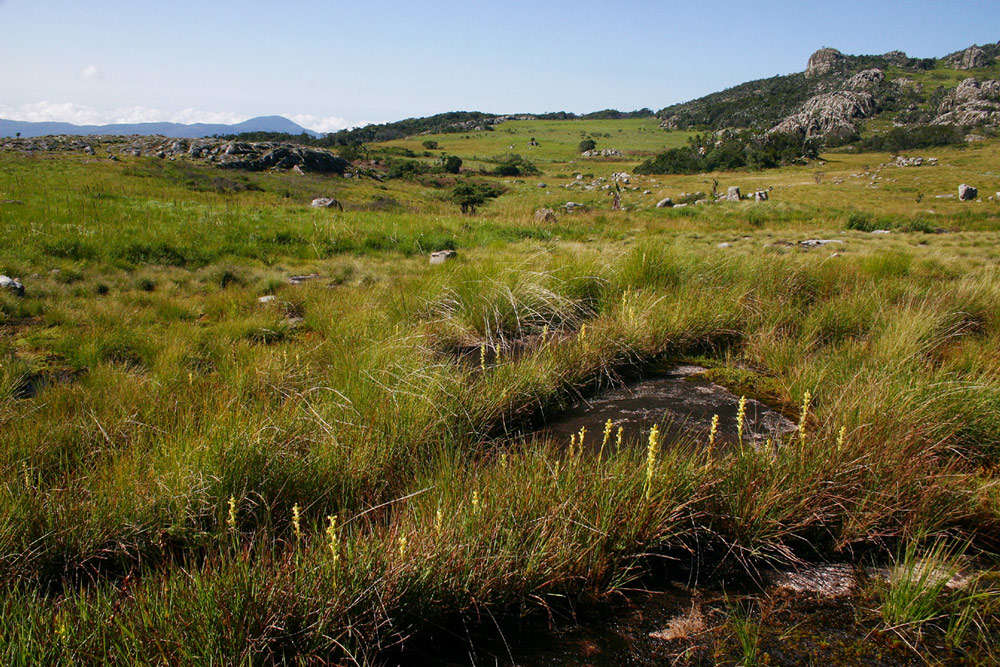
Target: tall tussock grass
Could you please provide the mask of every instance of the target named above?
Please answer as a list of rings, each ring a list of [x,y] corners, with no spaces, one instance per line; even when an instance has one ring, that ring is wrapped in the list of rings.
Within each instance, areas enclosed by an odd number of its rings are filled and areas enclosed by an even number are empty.
[[[796,256],[718,256],[648,239],[612,254],[551,252],[409,270],[375,283],[276,287],[276,303],[256,303],[253,278],[217,283],[182,299],[169,284],[94,308],[81,296],[67,298],[48,333],[32,330],[0,352],[21,359],[41,348],[83,374],[73,383],[47,386],[33,399],[0,393],[0,576],[10,584],[1,597],[0,654],[8,660],[233,661],[280,661],[306,655],[366,664],[402,652],[411,636],[444,637],[455,620],[486,623],[491,616],[543,614],[548,607],[604,600],[645,583],[656,567],[697,568],[745,573],[813,558],[883,550],[915,534],[952,532],[978,544],[1000,527],[993,464],[1000,449],[1000,375],[987,358],[1000,348],[997,284],[984,273],[947,280],[911,262],[868,263],[842,256],[818,264]],[[522,433],[569,400],[660,363],[694,356],[768,372],[787,403],[806,406],[801,431],[767,447],[680,447],[654,436],[589,453]],[[25,367],[5,364],[2,387],[12,386]],[[75,347],[70,336],[96,337]]]

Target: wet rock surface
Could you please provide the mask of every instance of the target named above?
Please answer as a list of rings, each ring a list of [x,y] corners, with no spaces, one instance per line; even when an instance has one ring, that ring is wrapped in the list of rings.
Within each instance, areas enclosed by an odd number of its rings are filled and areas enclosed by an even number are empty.
[[[605,423],[610,419],[616,432],[621,425],[625,441],[644,438],[654,424],[659,424],[665,441],[682,443],[707,442],[713,416],[719,415],[717,442],[732,445],[738,440],[737,418],[740,396],[697,375],[706,369],[698,366],[684,365],[675,367],[622,388],[612,390],[579,402],[564,412],[556,415],[540,429],[540,434],[567,441],[585,427],[584,447],[600,448]],[[743,441],[761,443],[768,438],[794,431],[797,425],[758,400],[747,399]]]

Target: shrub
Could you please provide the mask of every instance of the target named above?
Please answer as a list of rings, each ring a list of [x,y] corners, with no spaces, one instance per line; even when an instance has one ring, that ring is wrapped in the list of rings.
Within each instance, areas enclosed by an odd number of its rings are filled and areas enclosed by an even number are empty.
[[[458,174],[460,171],[463,163],[462,159],[457,156],[447,156],[443,161],[443,167],[445,172],[453,174]]]
[[[456,186],[452,192],[451,199],[460,206],[462,213],[469,214],[474,214],[476,207],[484,204],[490,199],[498,197],[503,191],[491,185],[483,183],[467,183]]]
[[[596,149],[596,142],[592,139],[588,138],[583,140],[579,143],[578,148],[580,153]]]
[[[422,143],[423,148],[430,150],[438,150],[439,146],[438,142],[433,140],[424,140]]]
[[[859,212],[853,212],[849,215],[846,227],[847,229],[866,232],[870,232],[875,230],[876,226],[871,214]]]

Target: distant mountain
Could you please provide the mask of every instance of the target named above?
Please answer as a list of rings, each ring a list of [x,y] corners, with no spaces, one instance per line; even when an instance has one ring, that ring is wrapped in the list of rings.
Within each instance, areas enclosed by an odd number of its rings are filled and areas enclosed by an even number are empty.
[[[15,137],[19,132],[22,137],[35,137],[49,135],[161,135],[174,138],[197,138],[216,135],[229,135],[250,132],[269,132],[284,133],[296,135],[306,133],[316,137],[321,135],[305,128],[282,116],[261,116],[236,124],[211,124],[149,123],[94,125],[80,125],[58,122],[30,122],[0,119],[0,137]]]

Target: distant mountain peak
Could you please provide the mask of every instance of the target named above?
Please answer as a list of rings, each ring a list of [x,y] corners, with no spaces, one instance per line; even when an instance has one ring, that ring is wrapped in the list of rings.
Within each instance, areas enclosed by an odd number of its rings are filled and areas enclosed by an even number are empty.
[[[164,122],[140,123],[121,123],[101,125],[79,125],[61,122],[32,122],[0,119],[0,137],[13,137],[19,133],[24,138],[49,135],[160,135],[173,138],[197,138],[218,135],[237,134],[245,132],[269,132],[293,134],[307,133],[316,136],[320,135],[297,124],[289,119],[279,115],[255,117],[237,124],[222,124],[200,123],[187,124]]]

